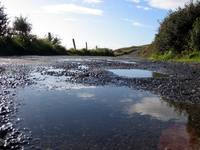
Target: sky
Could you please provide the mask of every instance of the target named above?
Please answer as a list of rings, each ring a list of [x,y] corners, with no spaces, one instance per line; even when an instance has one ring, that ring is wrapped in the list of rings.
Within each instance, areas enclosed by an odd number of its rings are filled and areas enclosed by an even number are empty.
[[[33,28],[32,33],[37,35],[40,37],[44,37],[49,32],[50,32],[58,36],[62,40],[62,44],[68,48],[72,48],[72,38],[75,39],[77,47],[81,48],[85,47],[85,42],[88,42],[89,48],[93,48],[97,45],[99,47],[106,47],[114,49],[130,46],[148,44],[152,42],[156,33],[157,33],[159,26],[159,22],[161,22],[170,10],[175,10],[179,7],[185,7],[183,6],[191,0],[1,0],[1,2],[4,6],[11,22],[14,20],[15,16],[21,16],[27,17]]]

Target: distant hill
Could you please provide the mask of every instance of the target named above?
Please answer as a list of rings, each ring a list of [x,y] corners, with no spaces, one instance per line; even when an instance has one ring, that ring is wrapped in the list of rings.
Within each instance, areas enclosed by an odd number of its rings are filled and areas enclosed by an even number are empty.
[[[135,56],[139,56],[140,54],[143,50],[144,48],[145,50],[145,47],[149,46],[147,45],[143,45],[141,46],[134,46],[128,47],[117,49],[114,51],[114,55],[116,56],[129,55]]]

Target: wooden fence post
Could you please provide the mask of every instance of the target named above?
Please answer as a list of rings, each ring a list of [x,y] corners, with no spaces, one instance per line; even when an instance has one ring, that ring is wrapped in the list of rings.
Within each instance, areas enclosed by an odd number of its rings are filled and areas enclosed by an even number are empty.
[[[88,45],[86,41],[86,50],[88,50]]]
[[[76,50],[76,46],[75,39],[71,40],[73,41],[74,50]]]

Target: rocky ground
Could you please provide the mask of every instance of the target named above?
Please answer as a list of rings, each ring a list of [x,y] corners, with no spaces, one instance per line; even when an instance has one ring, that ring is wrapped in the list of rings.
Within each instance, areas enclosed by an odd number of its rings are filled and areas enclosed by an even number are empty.
[[[31,57],[27,58],[1,58],[0,61],[0,129],[0,149],[20,149],[23,144],[28,144],[30,137],[25,136],[26,129],[20,130],[15,127],[19,120],[15,117],[15,113],[19,107],[17,107],[21,104],[15,101],[15,90],[20,87],[25,87],[36,83],[36,78],[30,76],[31,72],[36,72],[42,75],[59,76],[67,76],[66,82],[79,83],[90,85],[107,85],[126,86],[150,91],[161,96],[166,99],[173,101],[178,101],[192,103],[200,103],[200,65],[194,63],[190,64],[162,62],[152,62],[150,61],[127,58],[88,58],[71,58],[67,59],[64,57],[55,57],[57,58],[49,57]],[[116,76],[106,69],[145,69],[165,74],[165,76],[153,78],[128,78]],[[54,69],[57,69],[61,71],[55,71]]]

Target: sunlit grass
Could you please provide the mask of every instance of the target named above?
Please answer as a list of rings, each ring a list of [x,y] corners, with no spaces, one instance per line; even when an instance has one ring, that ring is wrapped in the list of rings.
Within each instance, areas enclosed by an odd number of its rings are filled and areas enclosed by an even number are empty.
[[[149,57],[151,60],[166,61],[182,62],[200,62],[200,52],[196,51],[188,52],[184,52],[181,54],[177,54],[173,53],[170,51],[168,52],[167,52],[163,54],[153,54]]]

